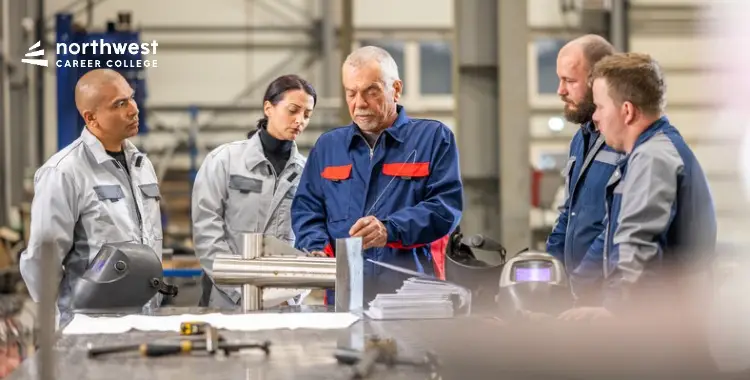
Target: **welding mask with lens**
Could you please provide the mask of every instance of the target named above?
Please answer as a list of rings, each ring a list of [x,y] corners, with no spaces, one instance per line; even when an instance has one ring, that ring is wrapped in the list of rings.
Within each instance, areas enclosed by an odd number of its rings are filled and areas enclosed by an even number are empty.
[[[166,284],[163,280],[163,269],[161,261],[153,250],[147,245],[132,243],[105,244],[90,263],[81,278],[76,281],[72,294],[71,307],[74,312],[87,313],[138,313],[144,305],[150,301],[158,292],[166,295],[177,296],[177,286]]]
[[[503,268],[499,281],[499,290],[496,298],[498,310],[501,317],[510,319],[532,313],[539,314],[556,315],[574,306],[574,300],[563,264],[548,253],[528,251],[519,254],[508,261]]]

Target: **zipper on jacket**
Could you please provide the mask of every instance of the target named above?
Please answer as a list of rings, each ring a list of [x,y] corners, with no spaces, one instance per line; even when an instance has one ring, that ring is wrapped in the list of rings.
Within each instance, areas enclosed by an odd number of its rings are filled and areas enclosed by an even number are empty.
[[[605,279],[609,277],[609,267],[608,256],[609,240],[609,236],[611,221],[609,213],[610,206],[609,205],[609,201],[605,201],[605,205],[607,214],[607,225],[605,226],[604,237],[603,255],[604,275]]]
[[[133,187],[132,178],[128,171],[124,169],[120,163],[115,159],[116,166],[125,172],[126,177],[128,181],[130,191],[133,198],[138,224],[139,229],[141,232],[141,240],[143,240],[144,236],[142,216],[139,209],[137,200],[135,195],[135,191]]]

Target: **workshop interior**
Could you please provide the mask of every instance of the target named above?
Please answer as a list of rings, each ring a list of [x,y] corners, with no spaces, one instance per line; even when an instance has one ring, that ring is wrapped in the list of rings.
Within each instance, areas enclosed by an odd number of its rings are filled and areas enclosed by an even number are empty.
[[[747,73],[750,3],[741,1],[652,0],[0,0],[0,116],[0,378],[19,379],[225,378],[552,379],[643,378],[750,379],[750,271],[747,203],[750,198],[750,77]],[[443,257],[443,269],[430,274],[367,254],[361,237],[337,237],[329,243],[332,254],[319,255],[274,234],[246,230],[224,251],[215,254],[209,274],[194,244],[196,185],[208,156],[230,142],[252,141],[257,121],[267,115],[264,93],[274,78],[295,73],[316,89],[315,105],[306,128],[296,137],[295,146],[310,166],[319,143],[354,120],[341,74],[346,57],[364,45],[382,47],[395,61],[403,88],[398,102],[412,119],[436,120],[454,135],[462,194],[462,216],[432,255]],[[581,304],[570,284],[571,269],[548,251],[548,240],[568,199],[571,142],[582,127],[565,118],[558,57],[565,45],[583,35],[601,35],[619,52],[647,53],[657,61],[666,83],[666,114],[699,162],[713,197],[716,226],[715,257],[701,269],[711,281],[679,284],[679,291],[690,293],[702,322],[696,328],[689,314],[628,320],[623,326],[559,320],[558,315]],[[108,236],[90,236],[98,248],[83,265],[56,255],[55,238],[29,247],[36,209],[32,207],[41,166],[86,135],[87,122],[79,110],[77,85],[83,76],[100,68],[112,69],[128,81],[138,113],[138,132],[128,139],[149,163],[156,177],[159,224],[160,255],[147,245]],[[35,301],[21,271],[21,257],[31,248],[37,249],[41,295]],[[368,299],[364,290],[373,273],[398,273],[403,279],[394,290]],[[234,288],[236,305],[226,310],[215,306],[215,290]],[[63,289],[70,298],[71,314],[63,318],[56,302]],[[74,282],[61,282],[61,267],[82,265]],[[393,204],[398,197],[389,183],[375,202]],[[106,51],[81,48],[94,42],[114,47]],[[322,196],[346,182],[325,183]],[[393,180],[419,182],[419,175],[408,174]],[[403,167],[419,163],[407,157]]]

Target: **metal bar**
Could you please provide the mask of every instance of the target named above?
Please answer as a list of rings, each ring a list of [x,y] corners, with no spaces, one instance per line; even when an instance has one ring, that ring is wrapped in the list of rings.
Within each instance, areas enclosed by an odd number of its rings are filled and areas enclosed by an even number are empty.
[[[42,265],[41,272],[41,290],[38,314],[40,334],[39,339],[39,360],[37,363],[38,379],[43,380],[54,380],[56,376],[56,372],[54,367],[55,359],[54,345],[56,334],[56,329],[57,309],[56,304],[59,280],[59,268],[56,268],[56,260],[45,260]],[[54,242],[50,241],[42,241],[42,248],[44,252],[53,252],[54,248]],[[4,0],[5,3],[11,0]]]
[[[287,16],[289,15],[271,5],[273,3],[269,3],[263,0],[256,0],[251,3],[261,8],[263,8],[271,14],[276,17],[271,18],[280,22],[280,24],[294,24],[299,20],[295,20],[295,19]]]
[[[1,77],[2,83],[2,98],[3,102],[2,109],[3,122],[4,164],[5,168],[4,173],[4,205],[3,209],[5,214],[2,222],[10,224],[10,218],[12,203],[12,184],[14,180],[11,175],[13,170],[11,131],[11,97],[10,57],[11,57],[10,26],[11,19],[10,14],[10,0],[2,0],[2,73]]]
[[[505,246],[522,248],[528,247],[531,241],[529,216],[530,200],[531,172],[526,165],[518,165],[517,162],[527,162],[529,155],[529,127],[512,127],[528,125],[529,119],[527,58],[528,46],[527,42],[528,24],[526,19],[528,4],[524,1],[499,1],[497,29],[499,47],[498,51],[499,97],[500,102],[499,117],[499,156],[500,220],[501,240]]]
[[[333,71],[337,65],[334,65],[336,45],[335,22],[333,18],[333,0],[321,0],[321,39],[322,77],[320,83],[321,90],[321,95],[326,98],[334,96],[334,78]]]
[[[238,112],[244,113],[251,112],[262,112],[262,105],[234,104],[207,104],[185,105],[172,105],[164,104],[149,105],[149,109],[154,112],[186,112],[193,106],[201,112],[221,112],[225,113]],[[316,108],[316,112],[320,112],[321,108],[331,110],[337,110],[339,107],[326,107],[320,103]]]
[[[335,312],[350,312],[358,314],[364,312],[364,276],[363,272],[364,260],[362,249],[362,238],[336,239],[336,272],[335,295]]]
[[[139,25],[138,30],[143,33],[194,33],[198,34],[217,33],[247,32],[259,33],[263,32],[274,33],[282,33],[286,34],[293,33],[297,33],[312,34],[313,30],[310,26],[296,25],[204,25]]]
[[[40,163],[46,158],[45,149],[45,116],[46,112],[45,89],[45,83],[44,72],[41,68],[37,67],[35,71],[36,87],[35,92],[36,106],[37,148],[37,153],[36,164]],[[37,0],[35,20],[35,35],[40,41],[45,39],[45,0]]]
[[[286,49],[311,50],[316,48],[309,43],[301,42],[238,42],[234,43],[228,42],[206,42],[202,43],[194,42],[165,42],[159,41],[159,49],[162,51],[220,51],[243,50],[265,50],[276,51]]]
[[[87,29],[91,29],[93,27],[94,23],[94,10],[95,4],[94,0],[86,0],[86,17],[87,21],[86,24]]]
[[[610,0],[609,21],[609,40],[618,51],[627,52],[629,48],[628,26],[629,22],[629,0]]]
[[[353,0],[342,0],[342,16],[339,37],[339,47],[341,55],[342,64],[351,52],[354,39],[354,26],[353,19],[354,9]],[[341,96],[341,103],[340,118],[343,126],[351,122],[351,117],[349,114],[345,96]]]
[[[262,293],[259,287],[248,284],[243,284],[241,291],[241,304],[243,312],[246,312],[260,309],[262,304]],[[242,259],[251,260],[261,256],[263,251],[263,236],[260,234],[245,234],[243,238],[243,244]],[[216,281],[216,259],[214,262],[214,272],[213,270],[214,281]]]
[[[258,287],[293,288],[334,288],[336,281],[336,263],[334,258],[327,258],[328,263],[292,262],[280,262],[265,260],[229,260],[223,259],[215,260],[213,270],[215,283],[223,285],[238,285]],[[250,305],[251,311],[259,308],[252,309],[252,305]],[[243,297],[243,309],[245,307]]]
[[[33,65],[25,65],[24,69],[28,101],[26,109],[27,126],[26,135],[27,133],[26,150],[26,167],[38,167],[39,150],[38,152],[39,145],[38,141],[43,135],[39,134],[39,127],[36,123],[40,122],[36,116],[39,111],[38,98],[36,94],[37,82],[36,72],[41,68]],[[30,46],[36,42],[35,25],[24,25],[26,34],[25,45]],[[27,3],[26,14],[30,15],[34,14],[35,8],[38,4],[34,2]]]
[[[150,25],[138,25],[138,30],[143,33],[183,33],[190,34],[194,33],[199,34],[218,33],[235,33],[239,32],[246,33],[302,33],[312,35],[316,31],[314,27],[302,25],[273,25],[269,24],[265,25],[162,25],[152,24]],[[451,28],[433,27],[410,27],[387,27],[383,28],[367,27],[358,27],[353,29],[354,35],[363,34],[377,34],[394,35],[403,34],[426,35],[451,35],[453,32]],[[335,38],[342,34],[342,29],[334,25],[332,32]],[[323,17],[332,17],[335,13],[334,11],[323,13]],[[322,9],[326,9],[325,5]]]
[[[312,15],[304,10],[299,9],[299,4],[293,4],[286,0],[274,0],[268,4],[281,5],[285,5],[279,9],[279,12],[283,12],[285,10],[289,10],[294,11],[294,13],[306,20],[310,20]]]

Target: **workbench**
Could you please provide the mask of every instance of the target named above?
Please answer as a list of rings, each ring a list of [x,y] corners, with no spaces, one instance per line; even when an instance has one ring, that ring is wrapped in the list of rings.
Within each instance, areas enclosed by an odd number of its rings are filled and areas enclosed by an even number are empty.
[[[703,346],[691,335],[677,329],[666,331],[657,326],[633,326],[638,332],[607,326],[598,330],[590,325],[555,321],[506,323],[492,316],[473,316],[442,320],[360,321],[344,330],[280,330],[249,332],[221,332],[229,342],[270,340],[272,344],[270,356],[266,357],[261,351],[251,351],[223,358],[203,356],[181,356],[158,358],[142,358],[129,353],[95,359],[87,358],[85,346],[141,343],[170,336],[175,337],[176,333],[135,332],[113,335],[63,335],[56,345],[56,380],[161,379],[199,380],[210,379],[348,379],[348,367],[338,364],[332,355],[337,346],[347,346],[365,334],[376,334],[383,338],[396,338],[401,354],[420,357],[426,349],[435,352],[443,363],[442,378],[466,380],[495,379],[711,379],[737,378],[717,374]],[[377,365],[370,379],[429,379],[427,370],[405,367],[387,368]],[[30,357],[9,379],[35,379],[37,364],[36,357]],[[216,310],[192,308],[163,308],[161,314],[212,312]],[[299,306],[265,312],[299,312]],[[302,311],[322,311],[326,309],[302,306]]]

